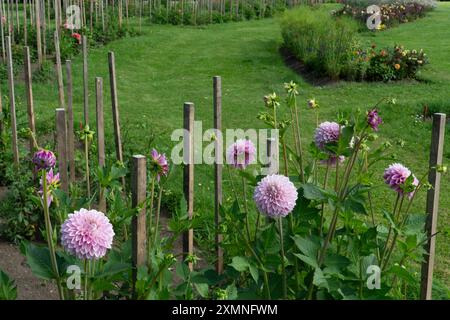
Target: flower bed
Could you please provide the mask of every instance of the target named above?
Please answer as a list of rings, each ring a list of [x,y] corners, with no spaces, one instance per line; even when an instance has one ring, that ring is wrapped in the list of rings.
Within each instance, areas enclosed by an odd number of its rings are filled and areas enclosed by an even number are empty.
[[[392,1],[363,1],[345,0],[341,2],[345,4],[343,8],[335,12],[336,16],[346,15],[355,18],[365,24],[367,20],[371,17],[373,13],[368,13],[366,9],[370,5],[374,4],[379,6],[381,22],[377,29],[382,30],[392,27],[401,23],[406,23],[425,16],[425,14],[436,6],[436,2],[432,0],[414,0]]]
[[[283,46],[289,50],[292,54],[308,68],[312,70],[319,76],[329,77],[334,80],[341,79],[361,81],[384,81],[408,79],[415,79],[421,68],[428,63],[427,55],[421,50],[410,50],[398,45],[392,47],[375,50],[375,46],[363,45],[357,35],[357,26],[345,17],[333,17],[324,9],[314,9],[303,7],[285,14],[281,22],[283,40]]]

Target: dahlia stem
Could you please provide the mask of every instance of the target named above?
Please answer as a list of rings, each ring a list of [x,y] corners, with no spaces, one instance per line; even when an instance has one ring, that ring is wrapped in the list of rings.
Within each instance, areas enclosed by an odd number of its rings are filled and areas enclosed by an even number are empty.
[[[87,193],[89,201],[89,210],[91,206],[90,198],[91,199],[90,179],[89,164],[89,143],[87,135],[86,135],[84,143],[85,145],[85,168],[86,174],[85,172],[86,177]]]
[[[243,198],[245,215],[245,222],[248,241],[251,241],[250,229],[249,224],[249,213],[247,201],[247,196],[246,183],[244,177],[242,177],[243,194]]]
[[[305,181],[303,166],[303,158],[302,145],[300,131],[299,121],[297,104],[296,99],[294,94],[294,104],[296,125],[297,137],[299,153],[298,155],[299,157],[299,161],[301,177],[301,182],[304,183]]]
[[[380,257],[380,264],[381,264],[384,258],[388,247],[389,241],[392,231],[392,226],[390,223],[389,227],[388,232],[386,239],[386,240],[382,253]],[[398,193],[394,204],[393,215],[392,213],[393,220],[396,215],[396,213],[399,202],[401,196],[400,193]]]
[[[149,255],[152,247],[151,239],[152,241],[151,233],[152,229],[153,217],[154,194],[155,188],[155,181],[156,177],[152,177],[151,182],[151,186],[150,188],[151,192],[150,199],[150,203],[148,217],[147,236],[149,240],[149,245],[148,249],[149,253]],[[147,260],[150,261],[150,260],[151,259]]]
[[[84,300],[88,300],[88,270],[87,259],[84,259],[84,275],[85,273],[84,282],[84,290],[83,294]]]
[[[321,217],[319,230],[321,237],[322,235],[322,230],[324,222],[324,201],[321,205]],[[328,178],[331,164],[327,163],[327,167],[325,172],[325,176],[323,186],[324,190],[325,189],[327,188]]]
[[[43,185],[43,206],[45,223],[47,240],[52,268],[56,278],[58,293],[60,300],[64,300],[63,292],[60,280],[59,272],[57,264],[56,255],[53,240],[53,233],[52,228],[49,211],[48,198],[47,173],[45,169],[41,171],[42,175]]]
[[[384,263],[382,261],[382,266],[381,268],[383,272],[387,266],[396,243],[398,235],[399,234],[397,230],[394,230],[394,234],[391,246],[387,252],[386,257]],[[403,204],[405,196],[402,196],[397,214],[399,217],[400,215]],[[386,246],[388,245],[387,243]]]
[[[287,277],[285,269],[285,254],[284,247],[283,230],[283,226],[282,217],[278,217],[279,229],[280,243],[281,249],[280,254],[281,252],[281,259],[282,275],[283,281],[282,285],[283,295],[283,299],[287,299]]]
[[[158,227],[159,229],[160,212],[161,202],[163,188],[160,185],[160,191],[159,189],[157,208],[155,222],[155,230],[154,243],[156,243],[158,236],[159,232]]]

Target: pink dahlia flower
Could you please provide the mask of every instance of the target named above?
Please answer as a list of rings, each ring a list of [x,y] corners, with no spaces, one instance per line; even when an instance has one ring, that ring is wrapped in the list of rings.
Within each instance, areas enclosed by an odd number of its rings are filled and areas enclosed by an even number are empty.
[[[81,35],[78,33],[72,33],[72,34],[71,36],[75,39],[77,40],[78,44],[81,44],[82,40],[81,39]]]
[[[43,149],[39,149],[33,156],[32,161],[35,165],[36,169],[39,170],[46,169],[44,170],[50,169],[54,167],[56,163],[56,158],[53,152],[48,150]]]
[[[410,170],[401,164],[399,163],[393,163],[389,167],[385,169],[383,178],[384,176],[385,183],[389,185],[391,189],[395,190],[397,192],[401,195],[403,194],[402,188],[408,177],[412,174]],[[419,182],[417,178],[413,175],[414,180],[412,184],[415,186],[418,186]],[[410,192],[407,196],[411,198],[414,192]]]
[[[169,168],[167,159],[165,154],[160,154],[154,149],[152,149],[151,154],[151,156],[152,160],[150,165],[151,167],[151,172],[155,173],[157,176],[157,180],[159,183],[161,175],[162,176],[167,176],[168,174]]]
[[[316,146],[322,151],[327,151],[325,147],[326,145],[330,143],[337,142],[339,139],[341,128],[339,124],[335,122],[324,122],[319,125],[315,132],[315,138],[314,136]]]
[[[253,163],[255,159],[256,149],[252,141],[247,139],[239,139],[228,148],[227,153],[227,163],[238,169],[245,169],[249,164]]]
[[[58,189],[60,182],[60,177],[59,173],[54,174],[53,169],[51,169],[46,173],[47,187],[47,206],[49,207],[51,204],[53,200],[53,191],[57,189]],[[41,177],[40,182],[40,188],[39,193],[43,198],[43,177]]]
[[[382,123],[382,119],[379,115],[377,109],[373,109],[369,111],[368,110],[367,118],[367,122],[370,127],[375,131],[378,131],[378,126]]]
[[[294,209],[298,195],[297,191],[294,185],[286,176],[274,174],[267,176],[260,181],[255,189],[253,198],[259,211],[273,218],[287,216]]]
[[[61,241],[66,251],[76,256],[77,258],[90,260],[95,259],[99,259],[105,256],[107,250],[112,247],[113,238],[115,234],[112,226],[108,218],[101,212],[94,210],[87,210],[83,208],[79,211],[75,211],[73,214],[69,214],[68,218],[63,224],[61,228]]]
[[[335,165],[337,161],[342,162],[345,160],[345,156],[338,156],[334,154],[329,150],[326,149],[326,145],[330,143],[337,143],[340,137],[341,127],[338,123],[334,122],[323,122],[316,128],[314,140],[316,145],[318,149],[328,154],[329,154],[329,158],[320,162],[324,164]]]

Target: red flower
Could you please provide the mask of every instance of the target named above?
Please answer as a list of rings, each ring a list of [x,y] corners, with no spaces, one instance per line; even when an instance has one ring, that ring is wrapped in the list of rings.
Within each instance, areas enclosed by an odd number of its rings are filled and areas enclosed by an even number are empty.
[[[72,33],[72,35],[71,35],[73,38],[77,40],[78,44],[81,44],[81,35],[78,33]]]

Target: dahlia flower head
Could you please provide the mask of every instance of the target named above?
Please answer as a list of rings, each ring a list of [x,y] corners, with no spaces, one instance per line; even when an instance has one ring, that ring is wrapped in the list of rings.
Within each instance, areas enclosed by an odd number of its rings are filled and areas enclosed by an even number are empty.
[[[408,168],[399,163],[392,163],[389,167],[385,169],[383,178],[384,176],[385,183],[389,185],[391,189],[395,190],[395,191],[401,195],[403,195],[403,191],[402,187],[408,178],[412,173]],[[413,175],[413,180],[412,184],[417,187],[420,181]],[[415,191],[408,193],[408,197],[411,198]]]
[[[370,127],[375,131],[377,131],[379,130],[378,126],[382,123],[382,118],[379,116],[378,111],[377,109],[371,109],[373,110],[369,110],[367,116],[367,122]]]
[[[90,260],[99,259],[105,256],[108,249],[111,249],[114,235],[115,235],[113,228],[108,218],[101,212],[94,210],[88,210],[83,208],[79,211],[75,211],[73,214],[69,214],[68,219],[62,224],[61,231],[61,242],[66,251],[80,259]]]
[[[298,195],[297,190],[293,183],[289,179],[288,177],[281,175],[274,174],[267,176],[260,181],[255,189],[253,198],[259,211],[264,214],[272,218],[285,217],[294,209]]]
[[[338,123],[334,122],[326,122],[322,123],[316,128],[314,140],[316,145],[320,150],[329,153],[329,151],[325,148],[327,144],[339,141],[341,127]]]
[[[81,35],[78,33],[72,33],[71,37],[72,35],[72,39],[73,38],[77,40],[78,44],[81,44],[82,40],[81,39]]]
[[[51,168],[46,174],[47,186],[47,206],[50,207],[50,206],[53,201],[53,191],[57,189],[58,189],[60,182],[60,174],[58,173],[55,174]],[[43,200],[43,177],[41,177],[40,182],[40,188],[39,193]]]
[[[247,139],[239,139],[228,148],[227,153],[227,163],[235,168],[240,169],[245,169],[247,166],[255,161],[256,149],[252,141]]]
[[[328,154],[329,154],[329,158],[320,162],[324,164],[336,165],[337,161],[342,162],[345,160],[345,156],[338,156],[332,153],[330,150],[326,149],[326,145],[334,142],[338,142],[340,135],[341,127],[338,123],[334,122],[327,122],[322,123],[316,128],[314,140],[316,145],[318,149]]]
[[[44,149],[39,149],[39,150],[35,152],[31,161],[35,164],[36,170],[42,170],[42,169],[46,170],[50,169],[54,167],[56,163],[56,157],[54,153],[52,151]]]
[[[165,154],[162,154],[158,153],[156,149],[152,149],[151,154],[151,171],[155,173],[157,178],[158,183],[160,180],[161,176],[167,176],[168,174],[169,168],[168,161]]]

